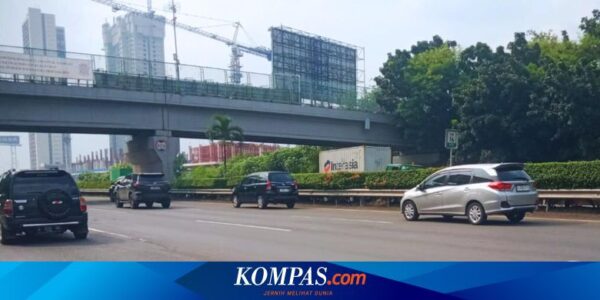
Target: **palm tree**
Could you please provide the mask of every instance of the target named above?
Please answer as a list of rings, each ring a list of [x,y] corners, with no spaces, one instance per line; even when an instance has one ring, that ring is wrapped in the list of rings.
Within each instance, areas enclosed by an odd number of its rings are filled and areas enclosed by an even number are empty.
[[[213,122],[209,129],[207,130],[206,135],[211,141],[216,140],[220,140],[222,145],[224,168],[225,174],[227,171],[227,157],[226,146],[227,142],[238,141],[243,141],[243,130],[238,126],[232,125],[232,121],[231,118],[225,115],[214,115],[213,118]]]

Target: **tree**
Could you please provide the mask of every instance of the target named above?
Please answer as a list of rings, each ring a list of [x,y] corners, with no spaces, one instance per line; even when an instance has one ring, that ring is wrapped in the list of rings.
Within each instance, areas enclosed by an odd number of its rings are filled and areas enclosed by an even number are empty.
[[[174,162],[174,172],[176,177],[178,177],[182,174],[184,170],[184,166],[183,166],[186,162],[187,161],[186,157],[184,153],[180,153],[176,155]]]
[[[224,172],[227,173],[227,152],[226,150],[228,142],[239,141],[243,141],[243,130],[238,126],[232,125],[232,121],[230,117],[223,115],[214,115],[212,124],[206,133],[207,137],[212,141],[217,140],[221,140],[223,160]]]
[[[592,40],[587,34],[581,43],[572,42],[564,31],[561,39],[550,32],[530,32],[531,41],[527,40],[524,33],[517,33],[514,40],[508,46],[509,53],[500,47],[494,52],[484,43],[464,49],[459,62],[459,68],[462,75],[461,83],[455,91],[456,107],[460,120],[461,144],[458,158],[464,162],[499,161],[558,161],[597,158],[600,151],[600,125],[596,121],[600,116],[598,72],[591,54],[597,58],[599,53],[582,49],[588,43],[592,45]]]
[[[380,70],[382,74],[375,79],[378,89],[375,99],[382,110],[396,116],[398,125],[406,140],[414,144],[417,151],[441,151],[444,128],[452,126],[460,131],[460,141],[457,156],[457,162],[514,161],[558,161],[600,158],[600,93],[600,10],[594,10],[592,16],[582,18],[580,28],[584,35],[577,41],[570,39],[568,34],[563,31],[558,35],[548,32],[515,33],[514,38],[506,47],[490,48],[486,43],[477,43],[459,52],[455,42],[446,41],[435,35],[431,41],[419,41],[408,50],[397,50],[390,55]]]
[[[374,112],[378,112],[381,110],[376,100],[380,97],[380,91],[377,87],[372,89],[366,90],[363,95],[354,101],[353,105],[355,105],[350,109],[356,109],[360,111]]]
[[[531,149],[530,144],[534,139],[532,137],[535,132],[527,115],[529,101],[532,85],[527,69],[522,61],[532,60],[533,54],[528,52],[526,48],[526,41],[522,40],[522,36],[518,34],[514,42],[510,44],[510,48],[514,49],[514,53],[506,53],[504,48],[500,47],[493,51],[485,44],[479,43],[464,50],[460,57],[459,64],[462,77],[460,83],[454,90],[455,102],[455,107],[460,120],[458,127],[461,133],[461,141],[459,150],[457,154],[458,161],[467,162],[474,162],[520,160],[524,156],[517,153]]]
[[[580,29],[584,31],[584,33],[594,37],[600,37],[600,10],[596,9],[592,11],[592,17],[590,18],[586,17],[582,18],[580,26]]]
[[[457,66],[457,55],[456,42],[450,41],[445,42],[438,36],[434,36],[432,41],[420,41],[408,51],[404,50],[396,50],[394,55],[389,54],[387,60],[380,70],[382,75],[375,79],[378,86],[377,102],[384,111],[396,114],[397,124],[405,139],[413,145],[418,152],[439,152],[443,151],[444,132],[450,125],[454,115],[452,109],[453,96],[452,91],[456,85],[459,77]]]

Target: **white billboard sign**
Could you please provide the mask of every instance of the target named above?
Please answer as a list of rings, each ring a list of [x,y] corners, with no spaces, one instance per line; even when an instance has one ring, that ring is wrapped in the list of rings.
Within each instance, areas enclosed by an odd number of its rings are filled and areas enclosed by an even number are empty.
[[[77,79],[82,80],[93,80],[92,64],[91,60],[64,58],[48,56],[34,55],[19,53],[0,51],[0,73],[7,74],[29,75],[34,76],[57,78]]]

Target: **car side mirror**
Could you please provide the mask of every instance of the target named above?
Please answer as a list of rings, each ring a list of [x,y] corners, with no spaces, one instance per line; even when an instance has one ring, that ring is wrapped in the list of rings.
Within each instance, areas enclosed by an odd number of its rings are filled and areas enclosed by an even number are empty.
[[[423,184],[421,184],[417,186],[418,191],[419,190],[424,191],[426,190],[426,186]]]

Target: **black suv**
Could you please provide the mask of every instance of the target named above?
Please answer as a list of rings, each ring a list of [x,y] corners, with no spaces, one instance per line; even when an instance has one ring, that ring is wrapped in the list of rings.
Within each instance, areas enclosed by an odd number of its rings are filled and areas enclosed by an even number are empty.
[[[243,179],[242,182],[233,189],[232,201],[234,207],[238,208],[244,203],[257,203],[259,208],[264,209],[271,203],[279,203],[286,204],[288,208],[293,208],[298,198],[298,185],[288,172],[272,171],[270,172],[262,172],[250,174]]]
[[[132,209],[137,209],[140,203],[144,203],[146,207],[152,207],[154,202],[160,202],[163,208],[169,208],[171,201],[169,193],[170,187],[169,183],[164,180],[164,174],[160,173],[135,173],[126,176],[122,179],[116,182],[113,191],[113,196],[115,200],[116,207],[122,208],[124,203],[129,203]]]
[[[76,239],[86,239],[88,234],[87,213],[87,206],[85,200],[80,196],[80,192],[75,182],[69,173],[61,170],[27,170],[18,172],[10,171],[0,175],[0,202],[1,208],[0,219],[2,244],[9,244],[18,236],[30,236],[40,233],[63,233],[67,230],[72,231]]]

